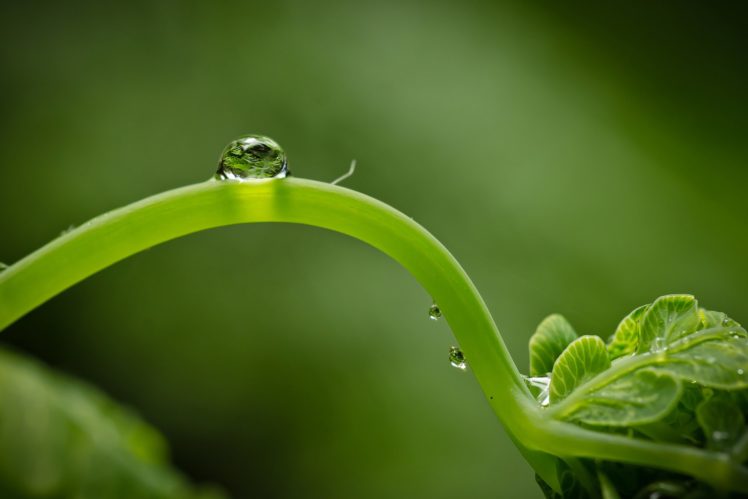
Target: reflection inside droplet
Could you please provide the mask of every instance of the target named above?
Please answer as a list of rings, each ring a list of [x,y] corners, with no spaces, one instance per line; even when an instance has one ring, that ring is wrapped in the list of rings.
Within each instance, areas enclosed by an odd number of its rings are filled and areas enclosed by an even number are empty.
[[[458,347],[452,346],[449,351],[449,358],[450,364],[454,367],[464,371],[467,367],[467,362],[463,353]]]
[[[249,135],[231,142],[224,150],[221,156],[215,178],[219,180],[235,180],[283,178],[289,174],[286,155],[278,143],[268,137],[257,135]]]
[[[442,317],[442,313],[439,307],[436,303],[433,303],[430,307],[428,313],[430,319],[433,320],[437,320]]]

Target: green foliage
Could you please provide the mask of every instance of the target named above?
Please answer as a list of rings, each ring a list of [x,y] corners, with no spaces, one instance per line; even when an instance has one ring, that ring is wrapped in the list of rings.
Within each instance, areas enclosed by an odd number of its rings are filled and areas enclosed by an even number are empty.
[[[301,223],[336,230],[367,242],[398,261],[413,274],[439,304],[494,411],[554,497],[596,497],[601,495],[600,475],[607,477],[606,487],[625,497],[678,490],[693,497],[716,490],[748,493],[748,469],[742,465],[748,455],[748,441],[735,417],[724,418],[704,401],[727,396],[745,414],[748,358],[748,332],[723,314],[702,310],[691,295],[664,296],[624,320],[607,345],[598,336],[578,336],[560,315],[544,321],[530,344],[532,372],[541,376],[521,378],[482,299],[460,265],[436,239],[405,215],[375,200],[346,189],[307,180],[290,178],[279,182],[205,182],[154,196],[94,219],[15,264],[0,275],[0,329],[56,294],[110,264],[161,242],[204,229],[230,224],[268,221]],[[28,466],[10,471],[19,477],[14,490],[47,481],[44,498],[67,493],[62,487],[82,487],[79,497],[163,497],[190,497],[183,483],[167,469],[157,443],[137,445],[142,455],[124,444],[131,441],[121,436],[123,424],[101,422],[109,439],[99,439],[96,424],[80,425],[84,450],[51,455],[37,461],[18,459]],[[33,444],[46,443],[50,449],[76,449],[63,424],[79,421],[80,413],[64,385],[48,393],[30,414],[44,414],[45,408],[65,408],[48,419],[50,428],[61,427]],[[89,401],[79,406],[96,415],[111,412]],[[724,450],[715,451],[715,432],[728,433]],[[541,389],[541,404],[533,404],[527,383]],[[137,437],[134,441],[155,442],[158,438]],[[54,479],[37,472],[36,465]],[[623,467],[607,469],[613,463]]]
[[[647,308],[641,319],[638,342],[637,353],[659,350],[696,329],[700,323],[697,303],[694,297],[689,295],[668,295],[659,298]]]
[[[598,426],[628,426],[644,424],[659,420],[671,411],[681,394],[681,385],[678,380],[670,375],[650,369],[642,369],[627,374],[608,384],[583,392],[583,396],[575,400],[573,404],[566,404],[564,418]]]
[[[547,416],[618,435],[622,432],[635,440],[680,444],[724,453],[738,465],[745,460],[747,436],[745,415],[748,411],[748,334],[740,325],[722,313],[700,309],[695,298],[689,295],[669,295],[637,308],[624,318],[606,344],[597,336],[582,336],[570,342],[555,360],[550,376],[550,404],[544,409]],[[677,496],[702,497],[711,490],[707,484],[682,476],[655,470],[646,476],[629,464],[604,473],[598,472],[593,488],[604,497],[627,497],[647,491],[671,494],[677,489]],[[530,340],[531,359],[547,354],[543,344]],[[623,491],[621,484],[633,481],[638,489]],[[575,494],[551,495],[547,497],[579,497]],[[565,324],[564,319],[556,318],[556,323]]]
[[[531,338],[529,343],[530,357],[530,376],[542,376],[550,373],[557,358],[571,342],[577,338],[577,335],[567,320],[562,316],[558,314],[553,314],[544,319],[540,324]]]
[[[126,409],[121,408],[91,387],[56,373],[8,351],[0,351],[0,457],[0,497],[17,499],[26,498],[137,499],[219,499],[224,496],[216,492],[194,490],[169,466],[166,443],[160,434]]]
[[[697,420],[703,431],[709,448],[721,451],[730,450],[745,431],[745,416],[733,399],[725,395],[718,395],[704,400],[696,409]]]
[[[575,391],[578,387],[610,367],[610,363],[604,342],[598,336],[585,335],[573,341],[561,354],[553,365],[550,387],[550,402],[559,402]]]
[[[640,327],[640,321],[649,306],[645,305],[635,309],[620,322],[613,336],[609,339],[607,347],[611,360],[634,353],[638,343]]]

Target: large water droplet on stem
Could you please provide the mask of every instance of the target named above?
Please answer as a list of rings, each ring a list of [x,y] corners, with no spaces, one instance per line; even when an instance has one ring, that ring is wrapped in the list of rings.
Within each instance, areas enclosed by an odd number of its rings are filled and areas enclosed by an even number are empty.
[[[452,346],[454,347],[450,347],[449,354],[449,361],[452,366],[461,370],[466,370],[467,366],[467,362],[463,353],[458,347]]]
[[[223,150],[215,178],[221,180],[231,179],[236,180],[254,179],[285,178],[289,173],[286,155],[282,148],[273,140],[268,137],[257,135],[248,135],[232,142]]]

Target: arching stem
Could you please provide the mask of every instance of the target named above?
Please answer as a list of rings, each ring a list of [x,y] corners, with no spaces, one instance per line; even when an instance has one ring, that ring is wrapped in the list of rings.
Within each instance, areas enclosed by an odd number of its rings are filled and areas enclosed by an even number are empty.
[[[721,455],[680,446],[666,446],[593,432],[546,417],[532,399],[485,304],[467,274],[444,246],[422,227],[397,210],[368,196],[338,186],[296,178],[280,180],[209,181],[162,193],[100,216],[55,240],[0,273],[0,330],[62,291],[100,270],[135,253],[169,240],[210,228],[235,224],[261,222],[284,222],[306,224],[344,233],[372,245],[402,264],[435,299],[449,324],[492,408],[534,469],[554,488],[558,488],[555,455],[619,460],[671,469],[692,475],[713,483],[746,478],[745,473],[723,460]]]

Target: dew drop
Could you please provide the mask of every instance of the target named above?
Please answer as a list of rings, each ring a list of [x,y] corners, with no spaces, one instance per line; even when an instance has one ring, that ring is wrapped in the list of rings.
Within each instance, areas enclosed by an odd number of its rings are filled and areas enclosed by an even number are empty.
[[[429,307],[428,314],[430,319],[435,321],[442,317],[442,313],[439,307],[436,303],[434,303]]]
[[[740,368],[737,369],[737,374],[741,376],[744,375],[745,372],[744,369]]]
[[[548,375],[535,377],[524,377],[526,384],[531,387],[531,391],[536,395],[536,399],[542,407],[546,407],[550,404],[549,394],[549,390],[551,378],[550,379],[550,372]]]
[[[656,352],[664,351],[666,350],[666,346],[665,339],[659,337],[654,339],[653,346],[653,350]]]
[[[249,135],[231,142],[222,152],[215,178],[219,180],[234,180],[283,178],[290,174],[285,153],[278,143],[268,137],[257,135]]]
[[[721,322],[721,325],[724,327],[726,327],[730,325],[730,320],[728,317],[724,317]]]
[[[467,367],[467,362],[463,353],[458,347],[452,346],[454,347],[450,347],[449,354],[449,358],[450,364],[454,367],[464,371]]]
[[[730,434],[726,432],[720,431],[715,431],[713,432],[712,433],[712,439],[715,441],[725,441],[730,439]]]

